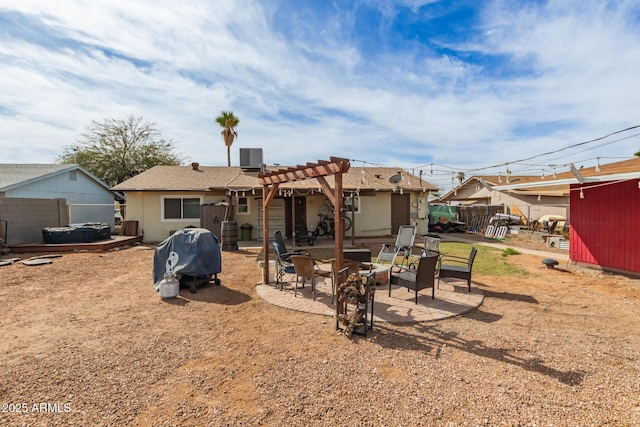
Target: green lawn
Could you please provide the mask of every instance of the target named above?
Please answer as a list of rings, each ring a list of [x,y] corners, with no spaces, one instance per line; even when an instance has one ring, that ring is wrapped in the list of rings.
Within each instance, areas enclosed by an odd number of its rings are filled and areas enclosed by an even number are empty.
[[[502,250],[484,246],[476,245],[478,252],[474,262],[473,271],[479,273],[487,275],[496,276],[526,277],[529,273],[508,261],[512,257],[522,256],[512,249]],[[444,242],[440,244],[440,250],[442,254],[452,255],[467,258],[473,245],[470,243]],[[311,255],[315,258],[321,260],[327,260],[334,257],[334,250],[330,248],[315,248],[310,250]],[[372,250],[373,261],[375,261],[379,249]]]

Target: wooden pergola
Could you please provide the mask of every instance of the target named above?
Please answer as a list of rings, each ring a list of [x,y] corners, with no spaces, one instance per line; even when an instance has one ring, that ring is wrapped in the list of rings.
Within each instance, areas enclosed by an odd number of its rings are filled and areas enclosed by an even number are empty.
[[[308,163],[304,166],[300,166],[268,172],[262,172],[258,174],[259,183],[263,186],[263,243],[264,265],[262,283],[268,283],[269,273],[269,228],[268,209],[278,190],[280,184],[312,178],[316,178],[320,185],[324,194],[328,197],[334,208],[335,234],[335,258],[337,267],[342,268],[344,264],[343,259],[344,229],[342,215],[343,201],[342,197],[343,185],[343,174],[349,170],[350,164],[348,159],[333,157],[328,161],[320,160],[316,163]],[[324,177],[334,175],[335,188],[332,188]]]

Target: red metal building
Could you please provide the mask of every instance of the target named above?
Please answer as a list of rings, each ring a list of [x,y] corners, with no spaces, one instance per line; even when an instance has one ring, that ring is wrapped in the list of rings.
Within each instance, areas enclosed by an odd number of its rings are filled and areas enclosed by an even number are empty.
[[[606,270],[640,275],[640,184],[638,178],[620,182],[612,181],[581,185],[577,184],[571,185],[570,200],[570,259],[576,262],[598,266]]]

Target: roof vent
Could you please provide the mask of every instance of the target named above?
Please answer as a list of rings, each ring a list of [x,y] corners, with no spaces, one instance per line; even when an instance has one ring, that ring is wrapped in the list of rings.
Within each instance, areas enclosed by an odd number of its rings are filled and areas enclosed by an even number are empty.
[[[240,167],[244,170],[260,170],[263,163],[263,150],[260,148],[239,148],[240,160]]]
[[[197,171],[199,167],[199,163],[197,162],[193,162],[191,163],[192,169]]]

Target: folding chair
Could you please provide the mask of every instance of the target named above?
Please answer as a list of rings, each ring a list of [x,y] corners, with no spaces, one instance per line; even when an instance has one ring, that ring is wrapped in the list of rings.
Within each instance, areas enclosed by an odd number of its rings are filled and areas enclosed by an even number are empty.
[[[290,274],[295,274],[295,269],[291,257],[293,255],[300,255],[298,254],[292,254],[281,252],[280,245],[276,242],[272,242],[273,247],[276,257],[276,284],[280,283],[280,290],[284,290],[283,289],[284,284],[283,277],[285,273]]]
[[[417,253],[412,253],[409,258],[409,269],[417,268],[419,262],[422,257],[440,256],[440,248],[439,250],[440,238],[438,237],[433,237],[433,235],[425,235],[423,239],[422,247],[416,244]]]
[[[394,266],[403,267],[409,267],[411,253],[414,243],[416,232],[416,226],[410,225],[402,225],[399,228],[395,244],[393,247],[389,244],[383,244],[375,262],[378,263],[390,263],[391,265],[390,272]]]
[[[289,251],[286,246],[284,238],[280,230],[279,231],[274,232],[274,240],[278,245],[281,255],[286,261],[290,261],[289,257],[292,255],[297,255],[310,256],[309,252],[303,249],[296,249]]]

